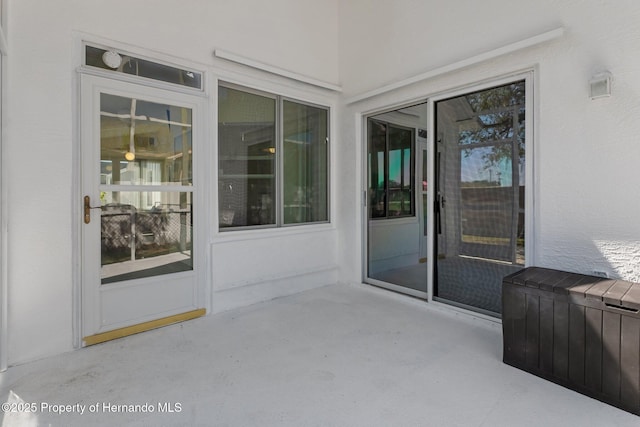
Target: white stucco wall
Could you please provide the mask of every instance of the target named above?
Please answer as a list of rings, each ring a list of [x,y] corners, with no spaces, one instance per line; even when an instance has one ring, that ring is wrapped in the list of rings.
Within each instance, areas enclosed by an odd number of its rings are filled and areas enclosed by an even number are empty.
[[[415,0],[378,0],[374,8],[367,0],[351,0],[340,3],[341,36],[340,69],[346,98],[519,41],[558,27],[565,27],[566,33],[562,38],[346,106],[341,124],[342,140],[354,142],[341,154],[339,167],[346,185],[340,199],[340,212],[344,221],[340,236],[343,279],[360,281],[362,213],[361,125],[357,115],[389,105],[445,93],[450,90],[525,69],[535,69],[534,158],[527,159],[527,164],[534,167],[534,232],[534,251],[527,259],[537,265],[586,273],[600,270],[627,280],[640,280],[640,224],[635,218],[640,208],[637,172],[640,155],[640,96],[640,3],[632,0],[603,0],[599,1],[555,0],[526,1],[492,0],[480,2],[465,0],[423,2]],[[613,74],[613,94],[610,98],[590,100],[588,82],[593,75],[605,69]]]
[[[337,1],[319,3],[312,0],[278,0],[266,2],[259,0],[191,0],[179,2],[166,0],[150,2],[138,0],[63,0],[52,2],[29,0],[9,0],[6,12],[9,52],[7,65],[6,112],[4,149],[7,158],[9,239],[9,363],[14,364],[70,350],[73,344],[73,276],[77,267],[72,260],[75,225],[71,213],[78,206],[71,189],[78,176],[74,168],[73,132],[76,121],[74,94],[77,44],[73,37],[80,32],[134,46],[153,56],[152,51],[201,65],[202,69],[212,74],[215,61],[211,53],[217,48],[317,79],[334,83],[338,82],[337,25]],[[255,248],[245,239],[242,255],[252,259],[252,264],[244,264],[255,275],[227,280],[223,273],[212,274],[218,282],[212,292],[231,286],[241,287],[244,279],[254,285],[224,300],[214,299],[213,308],[220,310],[269,298],[304,288],[290,278],[287,283],[282,276],[291,265],[269,263],[274,252],[285,259],[294,255],[301,274],[314,275],[314,284],[335,280],[335,271],[325,270],[335,263],[335,231],[328,230],[328,235],[313,233],[306,237],[280,237],[278,251],[272,252],[262,244]],[[239,269],[230,255],[233,251],[212,251],[217,257],[211,267]],[[246,75],[259,75],[251,70],[243,70]],[[318,270],[329,272],[317,278]],[[259,288],[260,281],[267,283],[264,289]]]
[[[341,84],[347,97],[562,26],[567,33],[560,39],[400,89],[396,91],[335,109],[333,152],[334,196],[332,203],[335,225],[306,232],[264,232],[254,239],[214,236],[211,243],[213,310],[223,310],[334,280],[357,282],[362,278],[362,150],[360,113],[430,96],[524,69],[535,69],[535,133],[533,166],[535,172],[534,253],[529,256],[538,265],[588,273],[597,269],[625,279],[640,280],[640,225],[635,219],[640,203],[635,183],[640,149],[638,142],[640,103],[640,3],[633,0],[519,0],[455,1],[387,0],[273,0],[201,0],[144,2],[140,0],[61,0],[57,1],[9,0],[5,11],[9,50],[6,65],[4,149],[8,194],[9,363],[14,364],[70,350],[73,342],[73,231],[75,227],[70,212],[78,205],[72,194],[74,145],[74,33],[83,32],[201,64],[208,72],[216,68],[211,52],[217,48],[324,81]],[[587,84],[592,74],[607,69],[614,75],[612,98],[590,101]],[[304,88],[294,86],[290,95],[304,94]],[[278,86],[268,82],[260,90]],[[339,261],[339,275],[331,267]],[[259,80],[259,74],[242,70]]]

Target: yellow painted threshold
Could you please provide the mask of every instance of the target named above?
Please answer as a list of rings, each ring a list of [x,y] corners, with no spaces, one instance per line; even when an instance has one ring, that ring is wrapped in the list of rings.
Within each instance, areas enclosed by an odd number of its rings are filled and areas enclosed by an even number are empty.
[[[85,345],[89,346],[139,333],[177,323],[197,318],[206,315],[206,309],[198,309],[195,310],[162,318],[146,322],[101,333],[86,337],[83,338]]]

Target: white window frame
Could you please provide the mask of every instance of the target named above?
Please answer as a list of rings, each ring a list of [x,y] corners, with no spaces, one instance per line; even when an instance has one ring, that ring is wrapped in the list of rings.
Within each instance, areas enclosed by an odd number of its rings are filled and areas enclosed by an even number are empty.
[[[329,105],[299,99],[295,97],[272,91],[253,88],[253,87],[224,80],[218,80],[217,89],[222,87],[257,95],[275,100],[276,115],[275,120],[275,146],[276,150],[275,167],[275,222],[271,224],[252,225],[223,228],[219,227],[220,204],[219,193],[215,195],[216,208],[216,220],[215,229],[220,233],[225,234],[250,230],[297,228],[307,226],[313,226],[332,223],[332,194],[332,147],[331,128],[333,108]],[[327,114],[327,168],[326,172],[327,204],[326,208],[327,214],[327,220],[288,224],[284,222],[284,170],[283,151],[284,143],[282,134],[284,125],[284,110],[283,106],[285,101],[325,110]],[[215,178],[217,183],[219,179],[219,149],[220,143],[218,134],[216,129],[216,149]],[[217,128],[218,118],[218,108],[214,120]],[[215,103],[219,102],[216,95]],[[219,185],[215,185],[216,190]]]

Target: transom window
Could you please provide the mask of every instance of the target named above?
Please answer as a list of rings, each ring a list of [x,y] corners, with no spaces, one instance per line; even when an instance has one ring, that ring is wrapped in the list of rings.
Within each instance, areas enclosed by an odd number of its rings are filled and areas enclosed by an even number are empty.
[[[182,68],[145,59],[125,53],[93,46],[85,45],[85,65],[122,74],[126,74],[201,90],[203,89],[203,79],[202,73],[194,70]]]
[[[228,85],[220,85],[218,94],[218,162],[219,228],[223,230],[252,227],[272,227],[299,224],[329,221],[328,208],[328,108],[313,106],[274,95]]]

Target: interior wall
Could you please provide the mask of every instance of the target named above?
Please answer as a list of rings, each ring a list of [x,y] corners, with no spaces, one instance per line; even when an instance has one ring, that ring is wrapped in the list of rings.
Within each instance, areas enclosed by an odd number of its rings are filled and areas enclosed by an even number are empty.
[[[640,92],[640,26],[640,3],[630,0],[605,0],[594,2],[571,0],[511,1],[507,0],[428,2],[413,0],[380,0],[375,8],[367,7],[367,0],[354,0],[340,3],[341,36],[340,71],[346,98],[519,41],[558,27],[564,27],[566,33],[561,38],[345,106],[341,137],[353,143],[339,158],[345,184],[340,200],[342,217],[341,242],[342,277],[352,281],[361,281],[362,249],[359,245],[362,227],[362,130],[359,115],[389,105],[440,94],[525,69],[534,69],[534,154],[526,166],[534,169],[534,203],[532,208],[534,253],[527,254],[527,261],[537,265],[585,273],[598,271],[629,280],[640,281],[640,225],[634,218],[640,204],[635,188],[637,160],[640,156],[639,134]],[[594,100],[589,97],[589,79],[605,69],[613,74],[612,97]]]
[[[208,72],[214,64],[213,50],[217,48],[317,79],[334,83],[338,81],[337,42],[337,0],[319,3],[312,0],[239,1],[223,0],[155,1],[152,6],[147,2],[124,0],[97,1],[69,0],[46,2],[31,0],[8,0],[9,46],[12,56],[7,68],[6,98],[10,108],[6,116],[5,150],[10,191],[7,209],[11,219],[8,256],[9,272],[9,364],[15,364],[70,350],[73,346],[73,280],[78,266],[73,262],[75,224],[70,213],[79,208],[72,189],[77,185],[73,159],[77,155],[73,142],[76,119],[76,70],[78,63],[75,35],[79,32],[127,44],[146,51],[152,57],[154,52],[199,64]],[[269,282],[264,288],[254,286],[234,295],[235,300],[249,303],[274,296],[275,291],[290,293],[300,289],[293,283],[283,284],[280,270],[266,274],[259,267],[273,268],[262,260],[263,249],[243,254],[251,259],[257,275],[251,278],[253,284],[260,283],[260,277]],[[317,244],[326,251],[311,263],[302,263],[301,269],[306,271],[335,262],[335,243],[328,237]],[[291,239],[280,253],[285,258],[310,244]],[[238,261],[217,261],[213,267],[224,268]],[[238,303],[216,305],[220,310]],[[335,280],[334,275],[326,274],[322,280]],[[244,241],[244,248],[251,248],[251,241]]]

